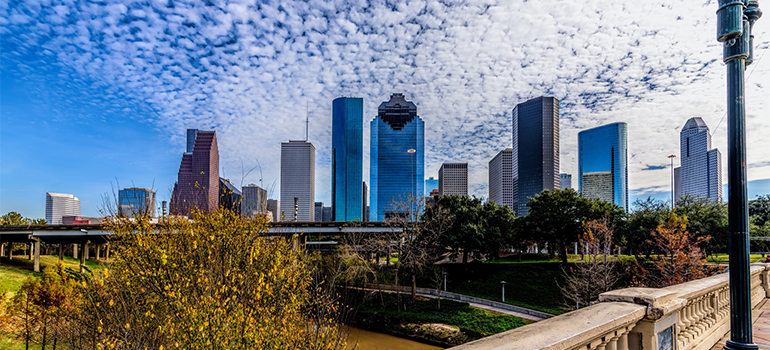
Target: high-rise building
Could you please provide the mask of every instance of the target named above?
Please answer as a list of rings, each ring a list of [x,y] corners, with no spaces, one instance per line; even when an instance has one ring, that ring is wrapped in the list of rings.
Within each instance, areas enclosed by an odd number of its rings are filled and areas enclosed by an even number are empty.
[[[560,176],[560,184],[559,189],[563,190],[572,188],[572,175],[567,173],[561,173]]]
[[[370,219],[374,221],[382,221],[387,217],[395,214],[393,203],[412,201],[415,197],[419,200],[423,199],[424,187],[424,123],[417,113],[416,105],[412,102],[405,100],[404,94],[396,93],[391,96],[389,101],[381,103],[378,109],[378,115],[371,121],[371,141],[370,164],[371,190],[370,197],[371,215]]]
[[[79,216],[81,211],[81,204],[78,198],[71,194],[65,194],[46,192],[46,221],[50,224],[62,224],[62,216]]]
[[[628,210],[628,177],[627,154],[627,124],[622,122],[605,125],[582,131],[578,133],[578,186],[584,197],[597,198],[617,205]]]
[[[149,189],[132,187],[120,190],[118,194],[118,215],[132,218],[141,215],[146,215],[150,217],[155,217],[155,200],[156,192]]]
[[[341,97],[334,100],[332,106],[332,210],[335,221],[345,221],[362,220],[364,215],[362,186],[363,154],[363,98],[355,98]]]
[[[277,222],[282,220],[281,212],[280,207],[280,201],[275,199],[268,199],[267,202],[267,209],[270,214],[271,218],[271,221]]]
[[[365,181],[363,182],[362,183],[362,205],[363,217],[361,221],[365,221],[363,222],[369,221],[368,212],[368,196],[369,190],[368,192],[368,187]]]
[[[526,215],[528,211],[527,203],[530,197],[534,197],[544,190],[551,190],[559,187],[559,101],[554,97],[538,97],[519,104],[513,110],[513,147],[512,154],[514,201],[514,206],[517,215]]]
[[[207,131],[195,129],[187,129],[186,151],[183,155],[178,174],[178,179],[174,186],[170,206],[171,215],[189,215],[191,209],[196,208],[204,212],[211,212],[219,207],[219,156],[216,135],[216,131]]]
[[[516,210],[513,206],[514,201],[513,194],[513,183],[512,148],[507,148],[502,150],[489,161],[489,200],[499,205],[508,205],[512,210]]]
[[[233,185],[229,179],[221,178],[220,176],[219,191],[219,207],[230,210],[235,213],[240,214],[241,205],[242,199],[242,194],[240,190],[234,185]]]
[[[314,205],[314,221],[318,222],[322,222],[323,220],[323,202],[315,202]]]
[[[315,219],[314,201],[315,189],[315,147],[309,141],[289,141],[281,143],[281,152],[280,197],[281,211],[285,217],[283,221],[292,221],[309,222]],[[295,216],[295,206],[297,211]]]
[[[436,190],[438,190],[439,186],[439,181],[433,177],[429,177],[429,178],[425,180],[425,189],[424,187],[425,196],[430,196],[431,191],[435,189]]]
[[[249,184],[242,187],[241,210],[241,215],[253,218],[259,215],[267,214],[267,191],[259,186],[254,184]]]
[[[695,117],[688,120],[680,133],[680,157],[681,167],[679,174],[680,189],[678,195],[680,197],[687,195],[704,198],[721,203],[722,199],[722,193],[721,154],[718,149],[711,149],[711,137],[709,129],[701,117]]]
[[[443,163],[439,170],[439,196],[448,195],[459,195],[468,196],[468,163]]]

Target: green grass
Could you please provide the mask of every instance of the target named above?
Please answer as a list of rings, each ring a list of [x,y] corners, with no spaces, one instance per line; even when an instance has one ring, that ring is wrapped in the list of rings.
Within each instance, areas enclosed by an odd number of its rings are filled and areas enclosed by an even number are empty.
[[[11,261],[4,257],[0,266],[0,293],[7,291],[9,298],[20,288],[26,278],[33,276],[39,276],[42,274],[33,272],[33,262],[26,256],[16,256]],[[41,272],[45,267],[54,265],[58,260],[58,256],[54,255],[44,255],[40,257],[40,262]],[[74,258],[65,256],[63,262],[65,267],[79,272],[79,260]],[[104,267],[101,262],[90,260],[86,260],[86,267],[95,272],[103,271]]]
[[[7,335],[0,335],[0,349],[7,350],[22,350],[26,349],[24,341],[18,341],[14,339]],[[31,343],[29,349],[35,349],[33,350],[42,349],[38,344]]]
[[[729,255],[727,254],[717,254],[715,255],[710,255],[706,257],[708,262],[715,263],[728,263],[729,261]],[[762,259],[762,255],[760,254],[751,254],[750,257],[749,261],[752,263],[756,262],[761,259]]]

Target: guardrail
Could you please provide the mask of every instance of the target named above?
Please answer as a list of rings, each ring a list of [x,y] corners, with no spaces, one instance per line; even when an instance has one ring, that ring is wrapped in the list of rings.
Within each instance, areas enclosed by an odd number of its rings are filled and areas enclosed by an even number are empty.
[[[710,349],[729,332],[729,274],[723,273],[714,276],[663,288],[629,288],[611,291],[601,295],[598,303],[585,308],[452,348],[465,350],[476,349],[538,349],[661,350],[682,350]],[[751,264],[752,307],[756,307],[763,299],[770,296],[770,264]]]

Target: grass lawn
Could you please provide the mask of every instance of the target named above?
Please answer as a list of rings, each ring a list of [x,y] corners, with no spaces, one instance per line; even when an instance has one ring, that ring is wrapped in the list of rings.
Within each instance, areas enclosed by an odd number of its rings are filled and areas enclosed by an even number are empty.
[[[8,335],[0,335],[0,349],[7,350],[22,350],[26,349],[24,341],[17,341]],[[30,343],[29,349],[35,349],[33,350],[41,349],[40,345]]]
[[[9,292],[7,297],[11,297],[21,286],[24,280],[31,276],[38,276],[41,274],[33,272],[33,262],[25,256],[16,256],[9,262],[7,258],[3,258],[0,264],[0,293],[5,291]],[[58,259],[58,255],[44,255],[40,257],[41,272],[45,267],[54,265]],[[74,258],[65,256],[63,262],[65,267],[79,272],[79,260]],[[101,271],[105,268],[100,261],[86,260],[86,267],[95,272]],[[5,346],[0,348],[5,349]]]
[[[710,255],[706,257],[708,262],[715,263],[728,263],[729,261],[729,255],[727,254],[717,254],[715,255]],[[762,254],[751,254],[749,260],[751,263],[760,262],[758,261],[762,259]]]

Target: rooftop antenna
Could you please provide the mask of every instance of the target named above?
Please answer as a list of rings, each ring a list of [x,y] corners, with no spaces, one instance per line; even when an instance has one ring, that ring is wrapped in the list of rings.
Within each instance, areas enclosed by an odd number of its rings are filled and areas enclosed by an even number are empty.
[[[306,136],[305,140],[306,142],[308,141],[309,125],[309,102],[306,102]]]

